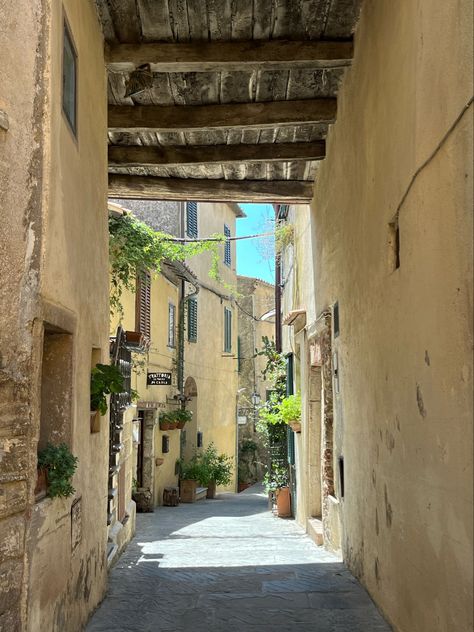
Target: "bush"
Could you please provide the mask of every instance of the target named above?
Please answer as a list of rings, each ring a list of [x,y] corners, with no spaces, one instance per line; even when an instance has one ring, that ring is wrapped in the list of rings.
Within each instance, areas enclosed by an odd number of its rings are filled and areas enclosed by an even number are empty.
[[[287,424],[293,421],[300,421],[301,417],[301,397],[300,393],[296,393],[285,398],[281,401],[279,405],[279,409],[282,421]]]
[[[70,497],[76,492],[71,483],[72,478],[77,468],[78,458],[73,455],[67,445],[63,443],[56,446],[48,443],[47,447],[38,454],[38,468],[42,468],[47,469],[47,478],[48,484],[47,493],[51,498],[56,497]]]

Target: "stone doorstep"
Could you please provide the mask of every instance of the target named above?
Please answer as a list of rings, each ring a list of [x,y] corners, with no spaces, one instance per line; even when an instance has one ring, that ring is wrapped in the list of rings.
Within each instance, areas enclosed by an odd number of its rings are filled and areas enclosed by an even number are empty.
[[[324,544],[323,529],[322,520],[315,518],[308,518],[307,520],[306,529],[308,536],[314,541],[317,546],[321,546]]]
[[[196,501],[201,500],[206,498],[207,494],[207,487],[197,487],[196,490],[196,495],[195,497]]]

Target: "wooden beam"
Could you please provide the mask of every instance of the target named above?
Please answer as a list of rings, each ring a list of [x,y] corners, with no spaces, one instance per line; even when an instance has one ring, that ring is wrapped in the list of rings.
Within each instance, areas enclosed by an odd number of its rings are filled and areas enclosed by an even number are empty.
[[[125,199],[187,200],[233,202],[305,203],[309,203],[313,195],[313,182],[303,181],[234,180],[212,179],[191,179],[167,178],[147,176],[117,175],[109,174],[109,197]]]
[[[337,98],[320,98],[315,99],[273,102],[191,106],[157,106],[153,105],[139,106],[124,106],[110,105],[108,109],[108,120],[109,130],[118,132],[149,131],[166,131],[201,130],[243,128],[271,128],[284,125],[331,123],[336,120]]]
[[[109,146],[108,151],[109,166],[151,166],[160,165],[173,166],[206,164],[217,163],[222,164],[231,163],[292,161],[301,160],[319,160],[325,158],[325,140],[306,143],[275,143],[228,145],[176,146]]]
[[[106,61],[109,69],[116,71],[130,71],[142,64],[149,63],[155,72],[210,72],[251,70],[255,69],[272,70],[312,67],[316,68],[348,66],[351,62],[353,53],[353,41],[297,41],[277,40],[263,41],[253,40],[244,42],[240,41],[163,43],[144,43],[111,45],[106,52]]]

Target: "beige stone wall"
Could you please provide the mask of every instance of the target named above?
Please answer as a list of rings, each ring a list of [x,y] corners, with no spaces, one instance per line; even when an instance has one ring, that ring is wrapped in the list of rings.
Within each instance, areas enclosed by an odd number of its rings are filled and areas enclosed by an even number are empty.
[[[237,355],[237,309],[234,303],[229,297],[229,288],[209,278],[208,273],[211,263],[211,255],[206,252],[188,261],[189,266],[197,276],[200,286],[198,297],[198,339],[196,343],[185,342],[185,379],[192,377],[196,381],[198,396],[193,404],[197,410],[192,424],[186,431],[186,454],[191,454],[196,445],[196,431],[202,431],[204,449],[213,441],[219,451],[236,458]],[[198,203],[199,237],[209,236],[215,233],[223,233],[224,222],[230,227],[232,236],[235,236],[235,226],[236,216],[233,206],[226,204]],[[231,267],[222,263],[224,250],[222,245],[220,272],[223,281],[233,288],[237,287],[235,242],[231,242]],[[232,310],[232,353],[224,353],[224,306]],[[228,489],[235,489],[236,473],[234,468],[233,480]]]
[[[337,121],[329,133],[326,158],[319,170],[311,212],[315,233],[316,315],[338,301],[340,312],[340,335],[332,342],[339,361],[340,394],[335,396],[335,459],[344,456],[345,492],[342,502],[342,552],[352,571],[362,580],[395,629],[413,632],[467,630],[472,628],[472,122],[472,5],[469,1],[438,3],[435,10],[431,2],[395,3],[389,1],[364,3],[355,41],[355,58],[339,92]],[[389,225],[398,214],[400,237],[400,267],[394,270],[393,235]]]
[[[89,388],[92,348],[102,349],[103,359],[108,357],[107,316],[106,149],[103,142],[106,126],[106,91],[102,38],[93,1],[80,2],[1,2],[2,24],[0,44],[2,60],[0,109],[7,111],[11,127],[6,132],[0,130],[2,195],[1,320],[2,373],[1,468],[2,497],[6,500],[0,516],[14,514],[7,522],[2,522],[1,540],[11,543],[1,569],[3,585],[8,586],[0,604],[0,628],[11,630],[79,630],[104,593],[106,577],[107,426],[94,435],[90,433]],[[37,443],[65,439],[80,462],[73,482],[77,492],[71,499],[34,501]],[[61,71],[63,16],[66,11],[78,54],[78,139],[73,139],[61,112]],[[59,363],[65,369],[59,375],[55,394],[53,381],[48,386],[61,424],[55,427],[50,417],[55,413],[46,396],[41,403],[41,367],[54,375],[53,345],[45,345],[45,358],[42,354],[44,327],[62,332],[64,343],[57,346]],[[88,269],[84,262],[94,262],[94,268]]]

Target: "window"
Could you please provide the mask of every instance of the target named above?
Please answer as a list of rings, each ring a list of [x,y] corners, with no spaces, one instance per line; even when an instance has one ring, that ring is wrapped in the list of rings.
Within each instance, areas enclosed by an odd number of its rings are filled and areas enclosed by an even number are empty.
[[[286,356],[286,395],[289,396],[294,394],[294,357],[292,353],[291,353]]]
[[[62,108],[72,131],[76,136],[77,124],[77,56],[68,25],[64,21],[63,40],[63,56],[62,79]]]
[[[197,203],[195,202],[186,202],[186,232],[189,237],[194,238],[198,238],[198,226]]]
[[[175,324],[176,308],[174,304],[170,303],[169,302],[168,319],[168,346],[175,348]]]
[[[224,352],[230,353],[232,350],[232,312],[229,308],[224,308]]]
[[[187,314],[188,318],[188,342],[197,342],[197,312],[198,306],[197,299],[192,298],[187,301],[188,310]]]
[[[340,332],[339,315],[339,307],[338,302],[336,302],[333,307],[333,326],[334,338],[338,337]]]
[[[231,234],[230,228],[226,225],[224,225],[224,236],[227,238],[225,242],[224,253],[224,263],[229,266],[231,265],[231,244],[230,240]]]
[[[143,271],[138,274],[136,282],[136,294],[135,317],[135,331],[144,334],[149,340],[151,329],[151,278],[150,273]]]

